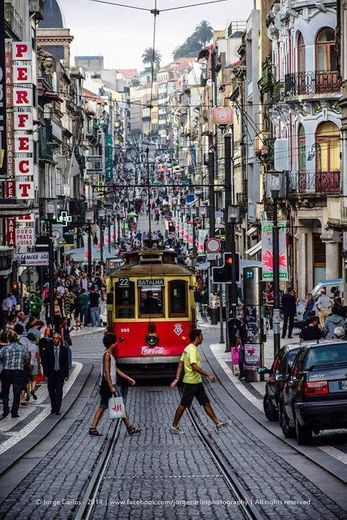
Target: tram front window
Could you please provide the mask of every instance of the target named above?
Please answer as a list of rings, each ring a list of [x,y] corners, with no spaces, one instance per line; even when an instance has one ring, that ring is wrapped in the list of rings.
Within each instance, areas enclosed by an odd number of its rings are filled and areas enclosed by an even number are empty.
[[[127,284],[123,281],[116,283],[116,318],[135,318],[135,283],[127,280]]]
[[[143,287],[139,289],[140,314],[142,317],[147,316],[163,316],[164,305],[163,304],[163,290],[161,287],[156,288],[154,287],[149,289]]]

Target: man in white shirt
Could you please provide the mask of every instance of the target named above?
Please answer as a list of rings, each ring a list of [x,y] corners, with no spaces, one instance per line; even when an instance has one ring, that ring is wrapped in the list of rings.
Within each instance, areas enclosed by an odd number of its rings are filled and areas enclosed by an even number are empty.
[[[322,287],[321,292],[316,305],[319,312],[319,314],[320,324],[323,329],[324,326],[326,317],[330,315],[333,303],[333,301],[326,293],[326,289]]]

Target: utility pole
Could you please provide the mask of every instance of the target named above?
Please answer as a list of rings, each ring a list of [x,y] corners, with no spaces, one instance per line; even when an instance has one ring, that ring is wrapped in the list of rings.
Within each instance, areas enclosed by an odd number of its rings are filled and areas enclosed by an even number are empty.
[[[213,150],[210,150],[208,156],[208,164],[209,186],[209,234],[210,238],[215,236],[215,195],[214,190],[215,168],[215,155]]]
[[[149,240],[149,246],[151,249],[152,243],[152,234],[151,219],[151,215],[150,194],[150,176],[149,155],[149,149],[147,145],[146,152],[146,157],[147,177],[147,190],[148,198],[147,196],[148,212],[148,220],[149,234],[148,232]]]
[[[88,276],[89,280],[91,280],[92,272],[92,247],[91,228],[91,222],[88,222]]]
[[[50,318],[52,325],[54,322],[54,303],[55,297],[54,293],[55,289],[54,282],[54,243],[52,235],[52,220],[50,219],[48,220],[49,228],[49,241],[48,245],[49,261],[49,298]]]
[[[277,215],[277,196],[274,196],[273,199],[273,296],[274,300],[273,317],[274,345],[274,356],[276,356],[280,349],[280,308],[279,275],[279,231]]]
[[[108,248],[110,254],[111,252],[111,219],[110,215],[107,216],[108,230]]]

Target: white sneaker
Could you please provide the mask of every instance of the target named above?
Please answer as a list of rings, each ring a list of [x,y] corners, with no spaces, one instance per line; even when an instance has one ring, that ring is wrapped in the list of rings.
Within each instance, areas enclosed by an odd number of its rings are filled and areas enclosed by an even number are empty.
[[[216,425],[216,426],[217,431],[221,431],[220,430],[229,426],[230,426],[231,422],[229,421],[224,421],[226,422],[221,422]]]
[[[170,432],[174,434],[181,435],[185,433],[185,432],[178,427],[171,426],[170,431],[172,431]]]

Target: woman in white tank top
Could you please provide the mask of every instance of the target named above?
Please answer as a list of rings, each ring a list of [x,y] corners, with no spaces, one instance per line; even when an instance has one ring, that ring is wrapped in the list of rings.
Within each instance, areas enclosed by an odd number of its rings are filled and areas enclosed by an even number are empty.
[[[100,371],[101,378],[100,393],[101,398],[99,406],[95,414],[92,425],[89,430],[89,434],[92,436],[101,436],[97,429],[97,426],[104,412],[108,407],[108,402],[111,396],[116,393],[121,394],[120,386],[117,385],[117,375],[127,380],[131,385],[135,385],[136,381],[117,368],[116,361],[114,355],[114,350],[116,346],[116,335],[109,333],[104,336],[103,342],[106,349],[103,355],[103,359]],[[127,428],[129,435],[132,435],[140,432],[141,428],[134,427],[127,415],[122,419]]]

